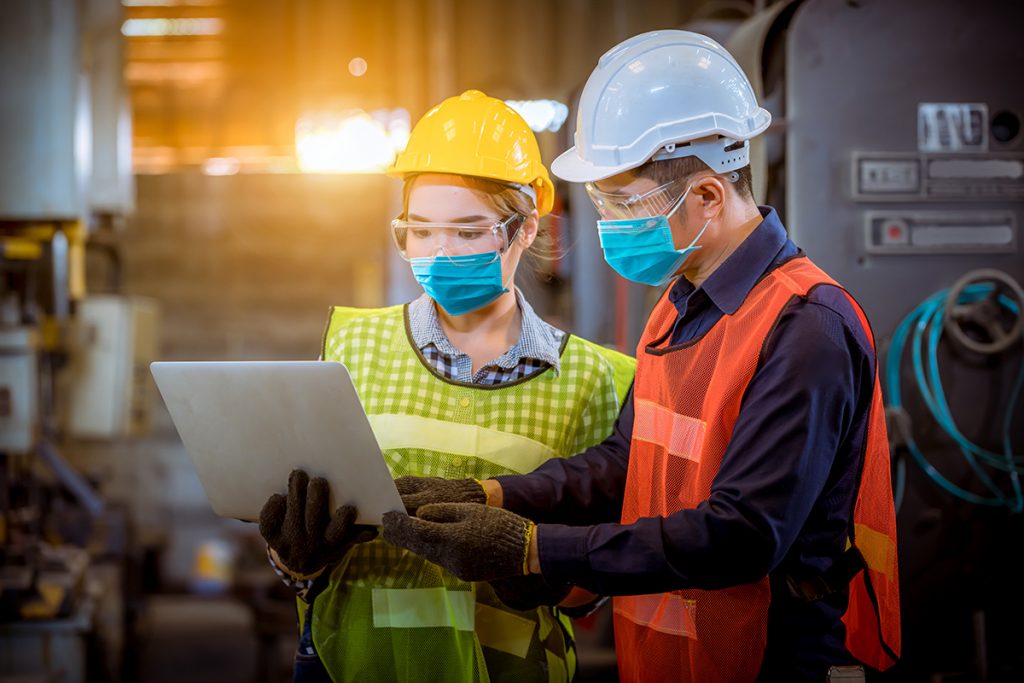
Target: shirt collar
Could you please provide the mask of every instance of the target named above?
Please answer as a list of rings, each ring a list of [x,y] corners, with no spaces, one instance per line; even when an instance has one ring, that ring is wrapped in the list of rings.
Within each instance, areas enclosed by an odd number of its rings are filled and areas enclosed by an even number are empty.
[[[788,237],[775,209],[770,207],[758,207],[763,220],[728,258],[702,283],[701,288],[715,306],[728,316],[736,312],[754,286],[769,268],[785,245]],[[679,306],[685,307],[686,301],[696,288],[684,277],[680,277],[673,286],[669,298]]]
[[[564,333],[541,319],[526,300],[518,288],[515,292],[522,319],[519,341],[501,356],[489,364],[505,368],[514,368],[524,357],[548,363],[558,374],[560,370],[560,351]],[[441,326],[433,300],[425,293],[408,305],[410,328],[414,343],[422,350],[432,343],[441,353],[454,357],[465,355],[451,343]]]

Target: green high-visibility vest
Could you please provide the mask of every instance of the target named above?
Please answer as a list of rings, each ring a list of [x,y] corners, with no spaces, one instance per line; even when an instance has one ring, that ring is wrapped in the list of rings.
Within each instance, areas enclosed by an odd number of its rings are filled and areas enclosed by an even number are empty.
[[[378,309],[333,308],[323,338],[322,359],[341,361],[347,366],[393,475],[490,478],[498,475],[528,473],[550,458],[571,456],[608,437],[634,375],[635,360],[568,334],[562,344],[559,374],[551,368],[520,380],[498,385],[476,385],[443,378],[422,356],[411,337],[406,306]],[[516,681],[569,681],[576,670],[570,620],[553,608],[519,611],[503,606],[487,583],[467,583],[414,554],[378,540],[356,546],[331,572],[328,586],[313,600],[312,631],[316,650],[335,683],[351,681]]]

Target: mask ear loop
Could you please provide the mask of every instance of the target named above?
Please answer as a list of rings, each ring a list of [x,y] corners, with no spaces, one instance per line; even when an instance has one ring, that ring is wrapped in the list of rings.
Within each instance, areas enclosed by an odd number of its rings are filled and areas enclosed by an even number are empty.
[[[701,245],[696,245],[696,242],[701,238],[713,219],[715,218],[713,217],[707,221],[701,230],[687,248],[702,248]],[[736,171],[732,171],[724,176],[730,183],[737,183],[740,178],[740,174]]]
[[[701,238],[713,219],[714,218],[709,218],[708,220],[697,235],[685,249],[698,249],[702,248],[702,245],[696,245],[697,241]]]
[[[700,231],[691,242],[684,250],[693,248],[694,249],[702,248],[702,245],[697,245],[697,241],[701,238],[714,218],[714,217],[708,219]],[[687,188],[678,202],[666,216],[666,218],[671,217],[679,207],[692,188],[692,182]],[[731,182],[736,182],[739,178],[739,174],[733,170],[726,178]]]

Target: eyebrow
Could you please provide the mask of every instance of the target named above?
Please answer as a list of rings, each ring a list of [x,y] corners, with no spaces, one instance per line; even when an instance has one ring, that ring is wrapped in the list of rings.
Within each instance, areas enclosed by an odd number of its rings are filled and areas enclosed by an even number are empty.
[[[471,215],[453,219],[449,221],[445,221],[446,223],[461,224],[468,224],[483,221],[491,221],[496,220],[492,217],[479,215]],[[422,216],[415,214],[409,214],[409,220],[420,222],[433,222]]]

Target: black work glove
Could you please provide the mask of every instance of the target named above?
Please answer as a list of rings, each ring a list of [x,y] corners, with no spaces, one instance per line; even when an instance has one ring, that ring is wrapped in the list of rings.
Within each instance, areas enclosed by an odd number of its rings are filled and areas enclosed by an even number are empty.
[[[536,574],[494,580],[489,583],[502,603],[511,608],[522,611],[532,610],[542,606],[549,606],[558,605],[567,597],[571,590],[571,585],[556,587],[549,584],[542,575]]]
[[[350,505],[341,506],[332,515],[329,511],[329,485],[325,479],[318,477],[311,479],[303,470],[293,470],[289,476],[287,497],[280,494],[273,494],[262,508],[259,519],[260,533],[288,569],[297,574],[306,576],[314,574],[326,566],[338,562],[354,544],[371,540],[377,536],[377,529],[373,526],[355,524],[356,508]]]
[[[487,497],[479,481],[471,479],[450,480],[438,477],[426,477],[404,476],[394,481],[409,515],[415,515],[420,507],[436,503],[486,503]]]
[[[444,503],[421,506],[415,517],[391,511],[384,515],[384,539],[390,543],[405,548],[446,569],[464,581],[484,581],[524,575],[524,562],[528,548],[528,534],[532,522],[507,510],[471,503]]]

